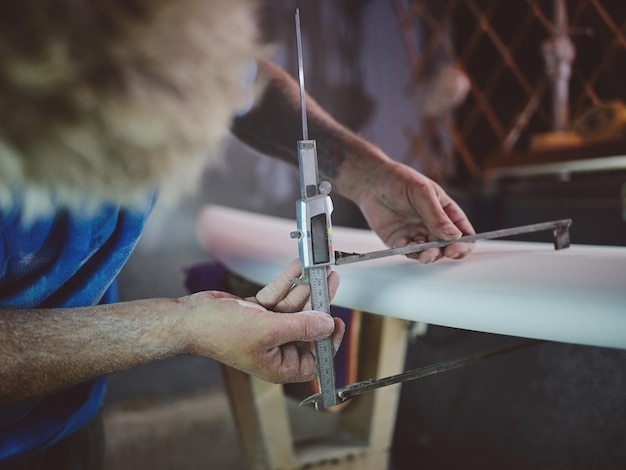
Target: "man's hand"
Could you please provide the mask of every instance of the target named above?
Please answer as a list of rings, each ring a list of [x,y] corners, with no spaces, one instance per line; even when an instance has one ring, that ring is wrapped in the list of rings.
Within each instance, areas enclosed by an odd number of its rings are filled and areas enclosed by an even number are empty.
[[[361,198],[357,201],[370,226],[388,246],[395,248],[437,240],[455,240],[463,235],[476,233],[463,211],[446,193],[437,183],[407,166],[389,161],[382,171],[374,172],[377,176],[370,184],[370,188],[361,192]],[[442,257],[457,259],[467,256],[473,248],[473,244],[459,243],[450,245],[442,249],[431,249],[408,255],[424,263],[430,263]]]
[[[332,335],[335,350],[339,348],[345,327],[342,321],[322,312],[311,311],[307,286],[292,286],[290,279],[298,277],[301,271],[298,262],[293,262],[271,283],[260,291],[255,298],[243,299],[224,292],[204,292],[177,299],[150,299],[86,307],[58,309],[0,309],[0,407],[46,395],[99,376],[182,354],[202,354],[273,382],[307,381],[316,376],[315,360],[308,343]],[[334,296],[339,283],[338,274],[329,271],[329,296]]]
[[[290,280],[298,277],[301,272],[300,264],[295,260],[273,281],[253,298],[242,299],[231,294],[216,291],[198,293],[181,299],[195,316],[195,322],[190,352],[211,357],[233,367],[274,383],[302,382],[312,380],[316,375],[315,358],[311,350],[311,342],[325,338],[331,335],[335,352],[339,348],[345,329],[343,322],[324,313],[310,310],[309,286],[293,285]],[[333,298],[339,283],[337,272],[329,271],[329,295]]]

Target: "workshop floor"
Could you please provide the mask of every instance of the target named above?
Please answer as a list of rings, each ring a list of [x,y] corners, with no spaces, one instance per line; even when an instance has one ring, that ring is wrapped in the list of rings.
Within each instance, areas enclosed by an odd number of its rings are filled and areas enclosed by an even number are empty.
[[[225,394],[219,388],[211,392],[186,396],[164,402],[146,402],[124,403],[108,406],[105,412],[105,427],[107,438],[106,470],[190,470],[212,468],[233,470],[246,469],[240,450]]]

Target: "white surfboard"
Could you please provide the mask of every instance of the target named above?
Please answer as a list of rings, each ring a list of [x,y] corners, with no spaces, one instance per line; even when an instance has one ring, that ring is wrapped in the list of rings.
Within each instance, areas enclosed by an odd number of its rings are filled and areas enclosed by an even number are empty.
[[[442,260],[425,266],[402,255],[334,267],[341,277],[341,283],[333,304],[377,314],[433,324],[477,331],[571,343],[626,349],[626,247],[610,247],[573,244],[570,248],[556,251],[551,243],[543,243],[488,240],[477,242],[471,255],[462,260]],[[296,229],[295,221],[218,206],[207,206],[198,217],[198,235],[200,243],[210,256],[241,276],[262,285],[272,280],[288,262],[298,257],[297,241],[290,238],[290,233]],[[372,231],[334,226],[333,230],[334,246],[338,251],[365,253],[387,248]]]

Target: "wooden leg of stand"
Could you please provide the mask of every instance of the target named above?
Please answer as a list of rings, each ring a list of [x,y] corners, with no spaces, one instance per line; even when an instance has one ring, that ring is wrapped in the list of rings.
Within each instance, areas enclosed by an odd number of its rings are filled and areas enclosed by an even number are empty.
[[[242,446],[251,469],[257,469],[261,470],[293,468],[293,457],[294,453],[293,444],[286,404],[282,386],[266,382],[227,366],[222,366],[222,371],[229,399]]]
[[[342,413],[339,425],[343,431],[359,437],[367,444],[367,458],[362,470],[388,468],[391,447],[400,394],[400,385],[392,385],[354,398],[352,403]],[[408,321],[368,314],[363,319],[359,358],[359,380],[386,377],[400,373],[404,370],[404,366],[408,335]]]

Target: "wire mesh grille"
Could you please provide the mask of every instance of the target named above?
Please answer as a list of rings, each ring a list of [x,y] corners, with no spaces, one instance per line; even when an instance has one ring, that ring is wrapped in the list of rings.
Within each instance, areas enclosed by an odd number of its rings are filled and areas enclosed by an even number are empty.
[[[451,64],[468,78],[468,94],[460,104],[435,118],[452,142],[453,155],[449,157],[439,155],[439,159],[451,158],[464,175],[480,176],[487,160],[496,155],[504,156],[516,152],[527,152],[533,136],[555,130],[558,108],[564,108],[569,123],[590,106],[613,100],[626,101],[626,7],[622,0],[563,0],[567,23],[564,28],[558,21],[557,6],[560,0],[393,0],[403,37],[407,59],[413,72],[413,85],[417,87],[438,79],[437,71],[445,64]],[[566,37],[575,52],[567,82],[566,103],[555,103],[555,81],[546,66],[545,48],[548,41],[560,35]],[[431,162],[425,165],[438,180],[451,176],[451,163],[436,166]],[[419,131],[407,131],[413,152],[424,154],[424,139],[416,137]],[[438,157],[432,149],[427,158]]]

